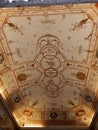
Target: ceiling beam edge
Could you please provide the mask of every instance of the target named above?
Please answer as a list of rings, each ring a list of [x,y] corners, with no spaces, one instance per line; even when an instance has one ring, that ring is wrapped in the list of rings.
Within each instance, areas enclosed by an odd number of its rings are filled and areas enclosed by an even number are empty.
[[[26,1],[22,0],[14,0],[13,2],[9,2],[9,0],[0,0],[0,7],[15,7],[20,6],[18,7],[27,6],[42,6],[40,5],[44,6],[42,5],[46,6],[49,5],[47,6],[52,5],[67,4],[73,4],[88,3],[93,3],[98,2],[98,0],[30,0]]]
[[[0,93],[0,105],[1,103],[4,109],[4,112],[5,110],[7,114],[11,120],[14,125],[14,130],[19,130],[18,124],[17,123],[14,118],[10,112],[10,111],[4,101]]]

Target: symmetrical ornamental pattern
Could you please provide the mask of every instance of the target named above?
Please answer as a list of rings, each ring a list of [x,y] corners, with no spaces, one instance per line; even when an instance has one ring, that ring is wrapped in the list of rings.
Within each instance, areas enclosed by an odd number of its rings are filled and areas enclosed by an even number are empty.
[[[53,125],[78,126],[89,126],[90,124],[97,106],[98,76],[98,48],[97,44],[98,22],[98,17],[97,4],[86,4],[82,5],[67,5],[57,6],[39,7],[19,8],[1,9],[0,12],[0,91],[3,98],[9,107],[14,117],[18,123],[20,127],[29,126],[49,126]]]

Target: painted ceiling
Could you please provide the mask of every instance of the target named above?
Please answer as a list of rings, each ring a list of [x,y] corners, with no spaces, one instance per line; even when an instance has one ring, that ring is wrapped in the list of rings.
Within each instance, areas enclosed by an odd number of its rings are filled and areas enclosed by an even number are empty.
[[[29,7],[7,8],[1,8],[0,11],[0,92],[2,96],[10,111],[20,127],[25,127],[30,126],[32,127],[37,126],[41,127],[46,126],[89,126],[92,120],[97,107],[98,75],[98,43],[97,39],[98,35],[98,4],[83,4],[73,5],[64,5],[41,7]]]

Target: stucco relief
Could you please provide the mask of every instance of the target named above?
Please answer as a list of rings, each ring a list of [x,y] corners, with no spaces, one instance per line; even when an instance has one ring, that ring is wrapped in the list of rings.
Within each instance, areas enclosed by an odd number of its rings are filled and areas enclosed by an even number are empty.
[[[97,86],[98,82],[97,81],[98,77],[97,60],[98,56],[97,47],[97,37],[98,29],[97,31],[98,22],[96,8],[95,4],[86,4],[84,5],[60,6],[38,7],[1,9],[0,30],[1,35],[0,38],[0,85],[2,91],[2,96],[7,103],[11,109],[13,115],[16,120],[21,127],[30,126],[32,127],[38,125],[44,126],[48,125],[49,126],[58,124],[68,126],[72,125],[79,126],[89,126],[93,117],[95,111],[96,105],[95,100],[97,96],[98,87]],[[6,91],[7,95],[3,92]],[[8,101],[9,98],[10,104]]]

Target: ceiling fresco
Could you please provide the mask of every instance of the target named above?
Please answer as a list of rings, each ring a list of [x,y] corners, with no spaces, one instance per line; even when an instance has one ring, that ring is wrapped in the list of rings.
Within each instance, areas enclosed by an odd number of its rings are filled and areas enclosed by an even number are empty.
[[[0,92],[4,100],[8,106],[12,114],[20,127],[35,126],[39,127],[48,126],[89,126],[92,120],[97,106],[98,76],[98,47],[97,43],[98,27],[98,4],[79,4],[77,5],[70,5],[39,7],[26,7],[10,8],[0,9]]]

